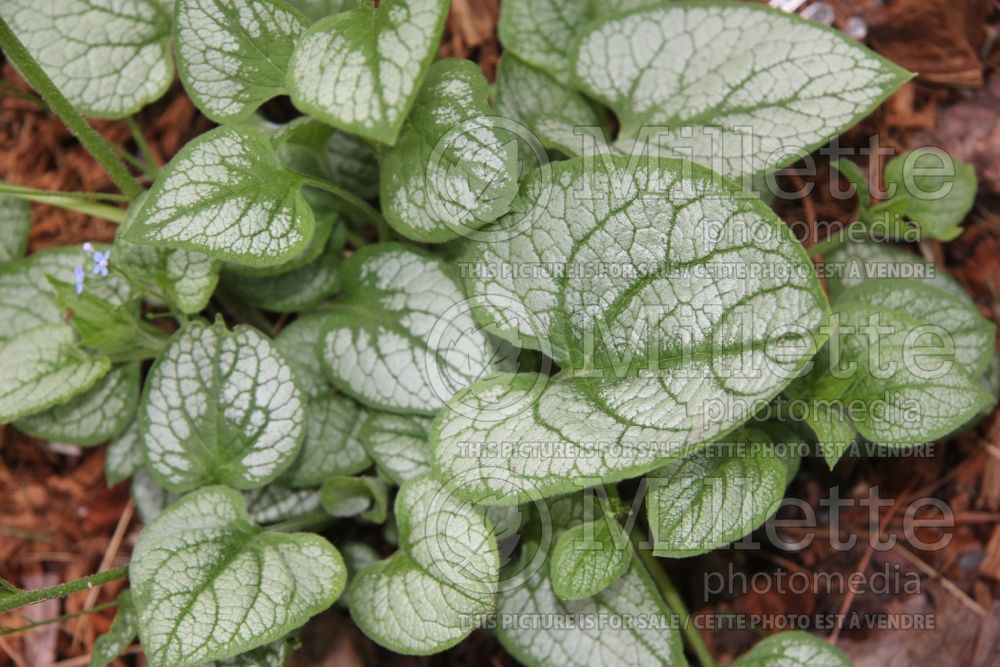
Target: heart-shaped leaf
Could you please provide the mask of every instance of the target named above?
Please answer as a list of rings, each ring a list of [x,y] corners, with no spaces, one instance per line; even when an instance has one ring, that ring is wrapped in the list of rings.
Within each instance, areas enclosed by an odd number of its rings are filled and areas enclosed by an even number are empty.
[[[788,469],[781,454],[789,448],[794,452],[796,443],[783,436],[779,449],[775,449],[774,435],[758,428],[746,428],[686,457],[671,462],[648,477],[647,509],[655,557],[682,558],[706,553],[743,537],[762,525],[778,508],[789,480]]]
[[[84,115],[97,118],[121,118],[134,113],[166,92],[173,78],[173,62],[170,51],[171,14],[158,0],[51,0],[41,3],[24,0],[5,0],[0,7],[0,13],[65,97]]]
[[[131,363],[115,367],[106,375],[88,390],[67,401],[47,410],[18,420],[14,425],[20,430],[37,438],[86,446],[97,445],[121,434],[133,419],[140,394],[138,363]]]
[[[377,8],[369,4],[319,21],[304,34],[295,49],[289,66],[288,85],[293,102],[299,109],[333,126],[385,144],[394,143],[435,53],[449,5],[448,0],[385,0]]]
[[[592,131],[601,127],[595,112],[582,95],[564,86],[544,72],[519,59],[511,53],[506,53],[501,60],[496,74],[496,109],[499,114],[522,122],[530,129],[545,148],[559,151],[569,156],[582,155],[586,146],[578,132]]]
[[[277,156],[267,135],[253,127],[221,127],[206,133],[187,144],[165,167],[135,215],[119,233],[127,241],[192,250],[231,262],[258,266],[279,264],[295,256],[307,246],[313,234],[314,218],[300,191],[304,178],[287,169]]]
[[[592,665],[617,665],[623,667],[687,667],[674,615],[665,605],[650,577],[637,559],[633,557],[626,574],[595,596],[575,601],[563,601],[558,598],[544,569],[537,571],[521,585],[500,593],[496,616],[502,620],[496,631],[501,644],[520,662],[531,667],[588,667]],[[546,619],[545,623],[534,623],[530,619]]]
[[[795,631],[775,634],[758,643],[746,654],[731,664],[734,667],[855,667],[850,659],[836,647],[817,637],[804,632]]]
[[[209,117],[217,122],[238,120],[246,117],[265,101],[284,92],[287,66],[296,41],[309,23],[293,6],[282,0],[177,0],[175,14],[175,37],[180,78],[194,103]]]
[[[381,169],[380,198],[387,221],[401,234],[412,239],[425,242],[442,242],[494,221],[509,210],[518,189],[517,143],[494,115],[488,104],[489,87],[479,68],[469,60],[451,60],[439,61],[431,67],[396,145],[384,158]]]
[[[367,411],[351,399],[344,396],[330,392],[309,399],[307,406],[307,429],[300,454],[282,476],[282,481],[295,488],[318,487],[331,476],[356,474],[368,468],[371,462],[359,439],[359,431],[367,416]]]
[[[231,657],[280,638],[332,604],[340,594],[347,578],[342,556],[326,540],[314,534],[263,532],[249,520],[243,497],[231,489],[215,486],[190,493],[165,510],[141,531],[128,573],[138,617],[141,641],[150,667],[194,667],[207,661]]]
[[[230,333],[220,321],[211,327],[195,321],[179,329],[148,375],[140,415],[140,432],[149,468],[159,482],[169,490],[179,492],[218,482],[242,489],[260,487],[276,478],[297,456],[305,431],[304,399],[289,368],[270,340],[251,327],[238,326]]]
[[[188,314],[196,313],[204,309],[215,290],[219,277],[219,262],[201,253],[182,249],[173,249],[130,243],[118,237],[114,247],[115,265],[133,281],[151,294],[159,297],[165,302]]]
[[[730,177],[750,176],[785,166],[855,124],[910,78],[910,74],[840,32],[774,9],[755,4],[705,4],[667,3],[612,15],[583,27],[575,57],[575,74],[582,89],[611,108],[622,124],[618,139],[620,149],[689,158]]]
[[[889,161],[885,169],[886,190],[894,193],[892,198],[909,197],[905,209],[905,215],[918,224],[923,237],[951,241],[961,233],[961,224],[973,206],[978,186],[975,170],[972,164],[959,161],[940,149],[925,147],[909,151]]]
[[[105,667],[115,660],[136,638],[138,634],[138,627],[136,614],[130,591],[126,590],[120,593],[117,598],[117,610],[111,626],[107,633],[97,638],[92,651],[89,667]]]
[[[430,448],[426,436],[432,422],[429,418],[412,415],[398,415],[377,411],[372,411],[363,425],[358,435],[362,445],[381,470],[387,474],[395,483],[400,485],[413,478],[431,471],[430,460]]]
[[[359,572],[349,588],[348,599],[352,617],[365,634],[392,651],[412,655],[425,655],[441,651],[460,642],[493,613],[499,573],[499,556],[492,529],[487,520],[472,506],[459,500],[437,481],[425,476],[408,481],[400,490],[395,502],[395,514],[399,532],[400,550],[390,558],[367,566]]]
[[[7,423],[63,403],[87,391],[109,372],[112,363],[106,356],[93,356],[76,347],[73,329],[64,323],[33,328],[0,342],[0,423]]]
[[[12,196],[0,194],[0,264],[22,257],[26,251],[31,222],[30,207],[26,201]]]
[[[476,326],[456,275],[442,260],[399,244],[380,244],[362,248],[343,263],[344,298],[333,305],[325,326],[322,348],[324,368],[336,386],[371,408],[403,413],[433,414],[457,391],[475,381],[490,366],[492,350],[484,332]]]
[[[494,333],[510,341],[542,350],[559,364],[561,372],[553,377],[526,373],[493,376],[458,393],[434,422],[431,434],[435,468],[444,479],[462,478],[460,493],[495,504],[514,504],[533,496],[570,492],[585,483],[610,482],[644,473],[741,424],[793,379],[823,341],[827,305],[809,260],[788,229],[763,203],[697,165],[672,161],[633,161],[608,156],[567,160],[530,174],[522,184],[520,218],[498,223],[523,232],[512,239],[474,245],[458,260],[472,297]],[[759,267],[734,279],[734,267]],[[503,443],[530,443],[513,449]]]

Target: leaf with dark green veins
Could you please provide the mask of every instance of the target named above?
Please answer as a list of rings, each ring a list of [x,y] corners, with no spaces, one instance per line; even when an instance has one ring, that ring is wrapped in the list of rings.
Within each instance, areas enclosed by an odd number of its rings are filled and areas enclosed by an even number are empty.
[[[287,169],[277,156],[267,135],[261,131],[241,125],[210,130],[189,143],[165,166],[134,217],[119,233],[126,241],[197,251],[216,258],[237,263],[259,266],[280,264],[301,252],[313,237],[314,217],[300,190],[304,178]]]
[[[593,521],[582,522],[566,530],[557,538],[549,564],[550,575],[553,592],[562,600],[579,600],[596,595],[620,578],[628,569],[633,556],[633,549],[630,541],[614,517],[605,515]]]
[[[208,303],[216,287],[219,277],[219,262],[199,252],[136,244],[117,238],[114,247],[115,266],[143,289],[184,313],[191,314],[201,311]]]
[[[583,155],[583,149],[590,147],[580,133],[599,131],[603,140],[603,133],[596,113],[583,96],[560,83],[544,72],[519,59],[512,53],[507,53],[501,58],[496,75],[496,109],[499,114],[523,122],[535,135],[545,148],[557,150],[569,156]]]
[[[210,660],[230,658],[283,637],[332,604],[340,594],[346,581],[346,569],[338,551],[323,538],[313,534],[263,532],[249,520],[244,500],[237,491],[216,485],[188,494],[162,512],[141,531],[128,571],[139,622],[141,641],[150,667],[194,667]]]
[[[0,342],[0,424],[14,421],[63,403],[87,391],[109,372],[112,363],[107,357],[90,355],[77,347],[73,330],[65,323],[33,328]]]
[[[732,667],[854,667],[853,663],[841,650],[820,638],[805,632],[795,631],[775,634],[765,638],[739,659],[732,663]]]
[[[22,257],[26,253],[29,232],[31,225],[30,207],[26,201],[9,195],[0,194],[0,264]]]
[[[458,494],[493,504],[516,504],[532,498],[574,491],[582,479],[612,482],[648,472],[741,425],[794,378],[824,340],[827,304],[809,259],[783,223],[762,202],[700,166],[670,160],[650,161],[603,156],[554,162],[548,171],[535,171],[522,182],[522,209],[504,228],[522,230],[518,237],[471,245],[458,261],[467,276],[467,290],[490,331],[513,343],[541,350],[560,366],[555,377],[527,373],[494,375],[456,394],[435,421],[430,435],[436,473],[447,479],[462,479]],[[734,277],[733,266],[768,267]],[[529,443],[511,449],[504,443]]]
[[[573,62],[576,82],[583,91],[611,108],[622,124],[616,143],[625,154],[648,143],[655,154],[689,158],[729,177],[751,176],[783,167],[854,125],[912,77],[909,73],[837,30],[758,4],[664,3],[599,18],[581,29]]]
[[[385,0],[377,8],[372,5],[364,6],[320,20],[303,35],[293,53],[288,73],[288,83],[293,103],[302,111],[330,125],[385,144],[393,144],[411,107],[427,69],[434,57],[449,5],[448,0]]]
[[[247,116],[266,100],[284,93],[287,66],[296,41],[307,26],[307,21],[294,7],[283,0],[177,0],[175,17],[175,38],[180,78],[194,103],[215,122],[236,121]]]
[[[16,428],[35,437],[51,441],[69,443],[85,446],[93,446],[116,437],[124,431],[132,420],[139,400],[140,388],[139,367],[137,362],[113,367],[110,372],[88,390],[67,401],[47,410],[18,420],[15,424]]]
[[[488,106],[488,84],[478,67],[470,61],[449,59],[434,64],[430,69],[397,143],[385,156],[381,167],[380,199],[387,222],[402,235],[421,242],[442,242],[494,221],[509,210],[518,188],[517,144]]]
[[[343,264],[344,298],[333,305],[325,326],[322,346],[323,362],[329,378],[337,387],[371,408],[402,413],[433,414],[457,391],[478,379],[490,366],[493,351],[486,335],[475,323],[455,271],[440,259],[409,247],[393,243],[368,246],[351,255]]]
[[[242,492],[251,520],[261,525],[277,523],[304,516],[321,508],[321,498],[318,489],[293,489],[273,483],[261,488],[249,490]]]
[[[122,118],[134,113],[166,92],[173,78],[173,62],[170,51],[172,11],[156,0],[50,0],[40,3],[29,0],[5,0],[0,6],[0,13],[63,95],[85,116],[97,118]]]
[[[399,415],[377,411],[372,411],[363,425],[358,436],[365,450],[377,464],[395,483],[400,485],[413,478],[431,471],[430,456],[430,448],[427,439],[432,419],[413,415]]]
[[[363,568],[351,583],[348,595],[351,616],[364,633],[381,645],[406,655],[429,655],[453,646],[466,637],[493,613],[499,574],[499,556],[491,526],[478,510],[456,498],[453,493],[431,478],[424,476],[409,481],[400,490],[395,502],[395,514],[399,529],[400,550],[390,558]]]
[[[328,477],[338,475],[352,475],[360,472],[371,466],[371,461],[361,444],[358,433],[367,416],[367,411],[351,399],[345,396],[329,392],[309,399],[306,407],[307,417],[307,428],[301,451],[293,463],[280,477],[283,482],[295,488],[319,487]]]
[[[258,488],[275,479],[297,457],[305,431],[305,400],[295,382],[291,370],[271,341],[251,327],[239,326],[229,332],[221,322],[209,327],[195,321],[180,328],[148,375],[141,411],[140,431],[150,472],[169,490],[179,492],[218,482],[241,489]]]
[[[89,667],[106,667],[125,651],[138,635],[138,628],[136,614],[130,591],[126,590],[120,593],[117,598],[117,610],[111,626],[107,633],[97,638],[94,644],[89,663]]]

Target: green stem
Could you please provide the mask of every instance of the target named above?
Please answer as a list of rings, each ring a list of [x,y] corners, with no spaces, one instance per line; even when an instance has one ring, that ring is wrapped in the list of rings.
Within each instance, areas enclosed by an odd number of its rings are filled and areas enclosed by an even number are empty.
[[[144,136],[140,128],[133,117],[127,117],[127,123],[136,144],[143,157],[145,165],[144,170],[149,176],[155,180],[159,173],[159,167],[154,154],[150,146]]]
[[[20,193],[13,195],[28,201],[45,204],[55,207],[77,212],[111,221],[120,225],[125,220],[127,213],[124,209],[103,204],[79,200],[60,195],[58,196]]]
[[[5,82],[0,82],[0,92],[3,92],[3,96],[7,96],[30,102],[36,105],[41,109],[45,111],[49,111],[47,105],[38,97],[29,93],[22,91],[12,84]]]
[[[144,188],[133,178],[127,169],[115,156],[110,143],[95,131],[63,95],[14,33],[4,19],[0,18],[0,46],[10,61],[41,96],[46,103],[60,118],[68,128],[106,171],[121,191],[130,198],[134,198],[141,194]]]
[[[106,201],[120,203],[126,203],[130,201],[128,197],[119,194],[99,192],[55,191],[41,189],[10,183],[0,179],[0,194],[7,194],[17,197],[24,197],[30,195],[50,197],[62,197],[72,199]]]
[[[329,514],[321,510],[315,510],[299,517],[294,518],[265,527],[265,531],[276,532],[295,532],[307,529],[314,530],[322,527],[330,523],[334,520]]]
[[[116,568],[47,588],[6,594],[0,593],[0,614],[4,613],[18,607],[33,604],[47,600],[65,597],[73,593],[99,586],[128,576],[128,565]]]
[[[658,560],[648,551],[639,546],[647,541],[641,530],[633,528],[632,534],[635,549],[642,563],[668,606],[679,618],[682,631],[690,647],[697,657],[702,667],[717,667],[717,663],[692,622],[690,616],[679,592],[663,569]]]
[[[0,636],[8,636],[29,630],[38,627],[54,623],[60,623],[71,619],[104,611],[117,606],[117,601],[112,601],[89,608],[55,617],[46,619],[28,624],[23,626],[12,628],[0,626]]]
[[[391,234],[389,226],[380,212],[356,195],[331,183],[302,174],[305,185],[319,189],[331,194],[339,200],[348,214],[352,214],[373,224],[378,230],[380,241],[388,240]]]

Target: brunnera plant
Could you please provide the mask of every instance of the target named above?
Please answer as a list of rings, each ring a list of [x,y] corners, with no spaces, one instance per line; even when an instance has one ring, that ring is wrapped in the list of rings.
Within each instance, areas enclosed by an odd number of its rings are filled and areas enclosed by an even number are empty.
[[[818,444],[831,467],[860,440],[901,448],[948,435],[991,407],[997,392],[994,329],[959,287],[913,254],[869,239],[832,238],[823,244],[829,299],[803,247],[751,186],[852,126],[911,76],[836,31],[758,5],[728,2],[505,0],[499,26],[504,52],[493,89],[470,61],[434,60],[448,9],[447,0],[176,0],[7,1],[0,8],[0,47],[112,177],[122,194],[45,192],[4,184],[0,202],[0,420],[34,436],[90,447],[105,442],[108,484],[128,479],[144,525],[129,565],[37,592],[0,581],[0,612],[128,576],[113,627],[96,645],[91,665],[106,665],[138,637],[151,666],[284,665],[306,620],[340,600],[365,634],[395,652],[424,655],[445,650],[485,626],[525,665],[686,665],[682,636],[702,666],[716,663],[691,624],[663,560],[704,553],[746,536],[770,517],[799,468],[801,445]],[[860,224],[893,214],[898,233],[917,228],[926,238],[953,239],[974,195],[975,177],[964,164],[949,179],[919,169],[920,155],[891,162],[884,176],[899,192],[873,205],[867,181],[852,162],[838,167],[858,191]],[[194,139],[160,170],[130,116],[165,92],[176,71],[194,105],[220,126]],[[41,251],[25,258],[30,200],[54,204],[121,223],[114,243]],[[735,664],[745,667],[849,666],[841,651],[804,632],[766,638]],[[140,154],[126,156],[95,133],[83,118],[129,118]],[[930,372],[913,359],[913,335],[937,335],[947,363]],[[260,104],[284,94],[303,115],[284,125],[259,115]],[[519,617],[618,617],[622,623],[521,623]],[[615,482],[642,477],[645,498],[620,497]],[[953,185],[932,201],[914,193]],[[871,268],[908,268],[885,279]]]

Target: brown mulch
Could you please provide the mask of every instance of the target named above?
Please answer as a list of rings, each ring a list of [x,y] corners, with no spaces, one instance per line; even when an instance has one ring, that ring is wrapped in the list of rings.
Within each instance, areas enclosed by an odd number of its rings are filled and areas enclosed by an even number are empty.
[[[667,564],[699,617],[720,613],[783,615],[837,614],[843,610],[880,617],[932,614],[937,625],[932,631],[843,629],[837,642],[862,667],[988,667],[999,663],[1000,611],[1000,413],[995,412],[970,431],[933,449],[933,457],[845,460],[831,473],[820,460],[808,460],[788,493],[816,507],[835,485],[846,498],[863,498],[878,484],[881,497],[901,501],[924,494],[944,500],[957,515],[954,529],[924,528],[917,532],[928,541],[949,533],[948,547],[932,552],[906,550],[905,545],[873,553],[863,538],[855,548],[838,552],[823,538],[800,551],[721,552]],[[922,74],[841,140],[843,146],[864,147],[871,135],[898,151],[920,144],[938,145],[976,166],[981,191],[961,237],[935,250],[937,261],[967,288],[986,317],[1000,322],[1000,86],[997,3],[990,0],[839,0],[834,3],[841,28],[850,16],[863,16],[869,27],[868,43],[888,57]],[[131,514],[127,483],[108,490],[103,477],[103,450],[75,448],[33,440],[9,427],[0,427],[0,576],[26,588],[49,585],[126,563],[140,524]],[[54,117],[32,101],[0,96],[0,179],[52,190],[115,191],[108,178]],[[379,648],[360,634],[339,607],[306,626],[296,667],[390,664],[516,665],[489,634],[480,631],[449,653],[428,659],[401,658]],[[706,572],[725,572],[730,563],[743,573],[820,572],[890,571],[921,577],[919,593],[854,595],[753,593],[713,597],[698,588]],[[110,626],[113,609],[74,620],[0,638],[0,666],[84,665],[96,637]],[[454,0],[440,55],[474,58],[492,81],[500,51],[495,32],[499,0]],[[165,98],[140,113],[137,119],[161,164],[189,139],[211,127],[175,85]],[[46,206],[34,205],[30,249],[113,238],[115,225]],[[818,159],[818,174],[787,179],[786,185],[816,184],[807,198],[780,203],[779,212],[796,229],[815,229],[820,221],[849,219],[854,204],[830,197],[826,159]],[[14,627],[114,600],[121,583],[1,617],[0,625]],[[872,523],[866,506],[843,512],[841,534],[876,532],[884,538],[901,532],[901,514]],[[767,630],[702,633],[721,662],[737,657]],[[125,122],[97,121],[93,125],[111,141],[135,150]],[[2,65],[2,79],[28,90],[9,65]],[[142,664],[140,656],[128,656],[117,664]],[[935,516],[925,507],[919,517]]]

